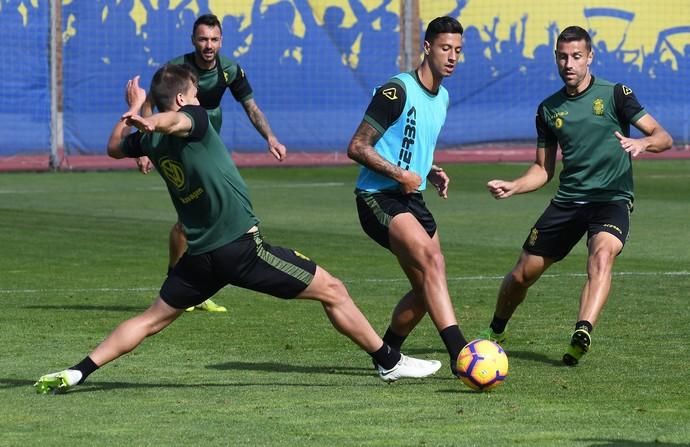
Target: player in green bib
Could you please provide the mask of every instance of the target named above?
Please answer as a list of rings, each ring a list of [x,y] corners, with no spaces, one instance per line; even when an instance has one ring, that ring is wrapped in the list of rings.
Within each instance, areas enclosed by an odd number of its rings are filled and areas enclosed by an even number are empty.
[[[302,298],[320,302],[332,325],[370,355],[382,380],[390,382],[405,378],[420,378],[434,374],[441,366],[441,362],[416,359],[402,354],[381,339],[355,304],[342,282],[305,256],[291,249],[273,246],[264,240],[258,228],[259,219],[255,216],[246,186],[221,139],[211,125],[205,108],[199,106],[195,73],[185,66],[168,64],[157,71],[152,82],[151,95],[160,113],[144,118],[139,113],[147,94],[138,84],[138,77],[129,81],[126,93],[129,109],[114,127],[108,145],[108,154],[114,158],[148,156],[164,180],[188,240],[188,249],[166,278],[155,301],[145,312],[122,323],[82,361],[68,369],[42,376],[34,386],[39,393],[61,392],[81,383],[98,368],[133,350],[146,338],[161,331],[184,313],[187,307],[199,304],[229,284],[287,299]],[[131,134],[131,126],[139,130]]]
[[[194,51],[175,58],[169,61],[170,64],[186,64],[194,70],[198,78],[198,98],[200,103],[207,111],[213,128],[219,133],[222,125],[222,110],[220,106],[224,93],[229,90],[235,100],[241,104],[248,118],[259,133],[267,142],[269,151],[277,160],[282,161],[286,155],[286,149],[275,136],[265,116],[253,98],[253,91],[244,71],[235,61],[218,53],[222,46],[222,28],[219,20],[214,14],[204,14],[195,21],[191,38]],[[173,267],[185,252],[187,241],[180,225],[176,223],[171,229],[169,237],[169,268]],[[215,303],[210,299],[188,310],[200,309],[215,312],[225,312],[226,308]],[[152,165],[147,157],[140,157],[136,162],[143,173],[150,172]],[[152,113],[152,105],[149,98],[143,109],[144,116]]]
[[[562,166],[557,193],[547,208],[532,228],[523,246],[523,250],[513,270],[505,276],[499,291],[493,320],[481,336],[501,342],[506,340],[505,327],[517,307],[525,298],[528,290],[552,264],[564,258],[586,233],[588,250],[587,279],[581,293],[578,319],[562,362],[573,367],[590,348],[593,328],[608,298],[614,262],[627,240],[634,197],[632,167],[632,158],[644,152],[662,152],[672,147],[672,138],[656,120],[641,106],[630,88],[622,84],[616,84],[594,77],[589,69],[594,56],[589,34],[582,27],[572,26],[562,31],[557,40],[555,53],[558,70],[565,86],[539,104],[536,117],[537,151],[535,162],[522,176],[513,181],[495,180],[488,182],[488,190],[498,200],[542,188],[554,175],[558,146],[561,150]],[[630,124],[645,134],[642,138],[630,138]]]

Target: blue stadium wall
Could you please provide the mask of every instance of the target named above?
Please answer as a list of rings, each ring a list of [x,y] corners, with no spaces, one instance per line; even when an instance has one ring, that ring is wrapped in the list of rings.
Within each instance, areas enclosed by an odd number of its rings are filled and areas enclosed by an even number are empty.
[[[367,105],[373,88],[398,72],[397,63],[400,48],[398,0],[245,0],[223,1],[179,0],[62,0],[63,69],[62,88],[65,150],[72,154],[102,153],[112,125],[126,108],[123,98],[124,84],[132,75],[141,74],[145,86],[155,70],[169,59],[192,50],[190,36],[193,22],[199,14],[211,11],[222,19],[224,34],[222,53],[237,60],[249,77],[257,102],[266,114],[277,136],[291,149],[318,151],[344,150]],[[683,0],[658,0],[652,3],[615,0],[558,2],[497,0],[421,0],[420,34],[430,18],[448,14],[458,17],[466,28],[463,59],[454,76],[444,82],[451,95],[449,114],[439,145],[444,147],[487,142],[534,140],[534,113],[540,100],[560,87],[553,56],[554,41],[559,29],[576,24],[592,30],[595,46],[594,75],[631,86],[644,106],[671,132],[677,141],[689,141],[690,101],[690,2]],[[0,4],[2,74],[0,88],[0,156],[44,152],[50,148],[50,92],[49,73],[50,13],[48,0],[3,0]],[[230,94],[224,96],[222,137],[233,151],[265,151],[265,144]]]

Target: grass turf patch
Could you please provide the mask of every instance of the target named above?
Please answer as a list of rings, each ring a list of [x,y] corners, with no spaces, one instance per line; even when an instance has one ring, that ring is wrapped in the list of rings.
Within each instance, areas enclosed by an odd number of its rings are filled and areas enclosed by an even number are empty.
[[[445,366],[432,378],[385,385],[376,378],[368,356],[333,330],[318,304],[310,302],[286,302],[229,286],[215,298],[230,309],[227,314],[190,313],[125,357],[92,374],[87,383],[62,396],[35,395],[30,385],[42,374],[61,369],[79,361],[121,321],[145,309],[159,291],[167,260],[167,233],[175,218],[162,182],[156,175],[142,176],[133,172],[49,174],[5,174],[0,177],[0,293],[3,354],[0,358],[1,445],[396,445],[414,445],[677,446],[690,444],[690,386],[685,379],[689,345],[687,292],[690,284],[687,226],[690,163],[686,161],[635,162],[637,197],[630,240],[616,264],[611,298],[593,335],[592,350],[577,368],[565,368],[559,363],[574,325],[587,254],[582,242],[535,285],[509,325],[510,376],[494,393],[474,393],[450,376],[446,353],[432,323],[426,318],[403,346],[407,354],[443,360]],[[303,251],[341,279],[377,330],[384,332],[394,303],[409,288],[394,258],[366,237],[358,225],[352,192],[356,167],[243,169],[264,234],[269,242]],[[426,199],[438,222],[447,265],[450,288],[462,328],[471,338],[489,323],[501,278],[513,265],[530,227],[553,194],[555,186],[500,202],[491,198],[484,185],[489,179],[519,176],[527,165],[444,165],[452,179],[449,199],[444,201],[427,192]]]

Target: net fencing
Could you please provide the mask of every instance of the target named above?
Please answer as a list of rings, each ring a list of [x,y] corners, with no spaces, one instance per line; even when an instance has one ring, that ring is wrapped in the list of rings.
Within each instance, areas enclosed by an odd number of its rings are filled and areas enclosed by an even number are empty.
[[[534,141],[534,114],[539,101],[562,86],[552,57],[556,34],[567,25],[579,25],[592,31],[595,50],[594,74],[630,86],[644,106],[680,141],[689,141],[690,103],[690,2],[683,0],[658,0],[652,4],[619,0],[595,0],[563,2],[483,0],[401,0],[0,0],[0,20],[4,36],[0,49],[3,64],[0,88],[0,156],[50,151],[51,140],[50,19],[50,5],[58,8],[61,64],[57,85],[64,149],[67,154],[101,154],[113,124],[126,108],[122,95],[127,79],[139,73],[146,88],[154,71],[172,58],[193,51],[190,38],[193,21],[202,13],[213,12],[223,23],[223,54],[236,60],[247,74],[257,101],[280,140],[294,151],[343,151],[362,118],[373,89],[414,61],[420,44],[426,24],[437,15],[457,16],[465,28],[463,57],[454,75],[443,82],[451,95],[450,111],[438,145],[448,147],[503,141]],[[266,144],[229,93],[224,96],[222,138],[233,151],[265,151]]]
[[[455,75],[444,83],[451,93],[451,103],[447,123],[455,127],[445,129],[440,143],[446,145],[535,139],[534,118],[538,104],[549,95],[563,86],[556,69],[554,54],[555,42],[560,30],[573,24],[589,30],[593,40],[594,60],[590,69],[594,75],[615,83],[623,83],[634,91],[640,102],[673,136],[677,143],[689,141],[690,89],[690,2],[677,0],[637,3],[616,0],[598,1],[551,2],[529,1],[522,2],[457,0],[456,5],[460,20],[465,25],[463,59]],[[422,17],[432,17],[444,12],[435,2],[422,2]]]
[[[47,152],[50,148],[51,119],[50,82],[50,16],[48,8],[16,1],[4,1],[0,2],[0,28],[3,34],[3,38],[0,44],[0,58],[3,62],[0,66],[0,156],[12,155],[25,152]]]

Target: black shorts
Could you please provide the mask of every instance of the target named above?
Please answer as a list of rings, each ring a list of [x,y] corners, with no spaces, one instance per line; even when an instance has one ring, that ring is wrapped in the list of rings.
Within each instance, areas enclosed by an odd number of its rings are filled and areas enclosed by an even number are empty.
[[[236,240],[210,252],[198,255],[188,255],[186,252],[173,269],[161,287],[160,296],[166,303],[175,308],[181,309],[197,305],[211,297],[223,287],[229,284],[285,299],[294,298],[310,284],[316,271],[316,264],[308,258],[293,250],[280,247],[274,247],[265,242],[258,231],[246,234]]]
[[[573,203],[560,203],[552,201],[535,224],[523,245],[523,249],[529,253],[559,261],[569,253],[586,232],[588,241],[596,234],[600,232],[606,232],[616,236],[624,246],[628,238],[630,225],[630,214],[632,210],[632,204],[626,200],[607,202],[593,202],[581,204]]]
[[[437,226],[433,216],[427,208],[421,193],[407,194],[392,191],[374,192],[356,191],[356,200],[360,223],[365,233],[372,239],[385,248],[390,249],[389,230],[390,221],[397,215],[403,213],[411,213],[422,226],[431,238],[436,234]]]

